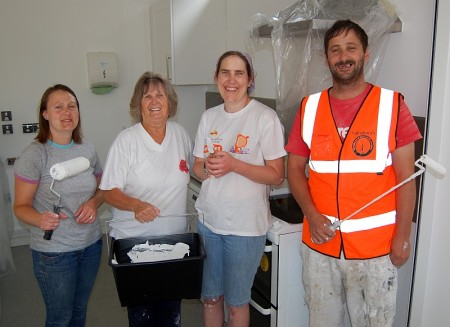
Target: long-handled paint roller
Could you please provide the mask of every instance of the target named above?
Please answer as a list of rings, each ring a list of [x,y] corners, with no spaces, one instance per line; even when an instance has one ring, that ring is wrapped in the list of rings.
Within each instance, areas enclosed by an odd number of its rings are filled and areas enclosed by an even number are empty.
[[[60,204],[61,200],[61,195],[54,190],[53,187],[55,181],[59,181],[66,178],[76,175],[84,171],[89,168],[90,164],[89,160],[84,157],[78,157],[73,159],[69,160],[53,165],[50,169],[50,174],[53,179],[50,187],[50,191],[58,197],[56,204],[54,204],[53,211],[54,213],[59,214],[62,207]],[[43,238],[46,240],[50,240],[53,234],[53,230],[46,230]]]
[[[341,224],[374,203],[395,190],[424,173],[426,169],[424,165],[428,168],[435,172],[440,176],[444,176],[446,173],[446,168],[441,165],[426,155],[422,155],[420,158],[415,161],[415,166],[419,168],[419,170],[403,181],[393,187],[384,193],[380,195],[362,207],[343,219],[335,221],[330,227],[330,230],[334,232],[336,229],[340,228]]]

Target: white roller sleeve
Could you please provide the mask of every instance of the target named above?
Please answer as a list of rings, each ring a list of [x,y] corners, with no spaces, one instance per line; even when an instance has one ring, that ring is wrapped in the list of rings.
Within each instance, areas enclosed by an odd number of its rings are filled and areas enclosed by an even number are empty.
[[[78,157],[76,158],[59,163],[53,165],[50,169],[50,173],[51,177],[55,180],[61,180],[68,177],[78,174],[84,171],[89,168],[90,164],[89,160],[84,157]]]
[[[438,174],[443,176],[444,175],[446,174],[446,168],[438,163],[428,156],[427,155],[423,155],[422,157],[421,155],[420,161],[424,164],[425,164],[427,169],[431,169],[432,170]]]

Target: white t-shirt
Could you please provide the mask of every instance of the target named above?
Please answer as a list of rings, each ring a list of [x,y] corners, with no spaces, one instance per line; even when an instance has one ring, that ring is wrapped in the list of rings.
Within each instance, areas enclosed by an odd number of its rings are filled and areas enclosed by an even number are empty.
[[[264,165],[266,160],[273,160],[285,156],[283,128],[275,111],[253,99],[246,107],[235,113],[225,112],[223,104],[205,111],[199,124],[195,142],[194,157],[207,157],[206,137],[209,137],[216,148],[226,151],[238,159],[256,165]],[[232,172],[218,178],[209,178],[202,183],[200,194],[196,202],[196,209],[204,215],[204,222],[206,226],[216,233],[225,235],[256,236],[266,235],[271,223],[271,215],[268,201],[269,191],[269,185],[260,184],[238,174]]]
[[[125,194],[149,203],[160,209],[160,216],[168,215],[171,217],[159,217],[148,223],[141,223],[136,220],[134,212],[120,210],[113,207],[113,222],[111,222],[111,236],[118,239],[182,233],[187,229],[186,218],[180,214],[186,213],[187,187],[190,180],[190,160],[192,149],[192,142],[187,132],[180,124],[168,121],[166,129],[166,134],[162,144],[156,143],[143,127],[141,123],[136,124],[120,133],[112,145],[109,151],[100,187],[103,190],[110,190],[116,188],[122,190]]]

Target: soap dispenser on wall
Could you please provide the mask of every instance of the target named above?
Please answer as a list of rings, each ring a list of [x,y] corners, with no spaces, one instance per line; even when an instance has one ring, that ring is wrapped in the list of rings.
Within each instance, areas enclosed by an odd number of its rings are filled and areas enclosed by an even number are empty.
[[[115,53],[111,52],[87,52],[87,61],[88,79],[89,87],[94,94],[105,94],[110,92],[118,86],[118,77],[117,62]]]

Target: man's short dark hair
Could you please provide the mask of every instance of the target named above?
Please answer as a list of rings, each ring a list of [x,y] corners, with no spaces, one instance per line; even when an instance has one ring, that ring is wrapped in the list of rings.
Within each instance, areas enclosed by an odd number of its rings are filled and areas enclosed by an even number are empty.
[[[368,46],[368,37],[365,31],[357,24],[350,20],[338,20],[329,28],[325,34],[324,39],[324,44],[325,54],[327,57],[328,46],[331,39],[340,35],[343,33],[347,33],[350,31],[354,31],[354,32],[361,42],[364,52],[365,52]]]

